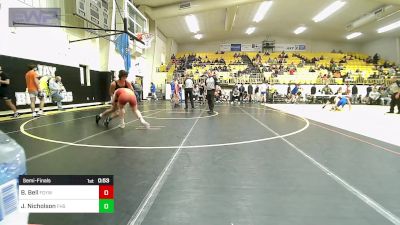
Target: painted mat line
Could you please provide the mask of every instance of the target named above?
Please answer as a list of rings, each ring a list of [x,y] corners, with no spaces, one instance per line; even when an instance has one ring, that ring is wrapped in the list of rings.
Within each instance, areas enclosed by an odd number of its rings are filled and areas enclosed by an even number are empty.
[[[373,143],[366,140],[361,139],[345,133],[335,130],[329,128],[316,123],[309,123],[311,124],[318,127],[328,130],[335,133],[340,134],[346,137],[359,141],[364,143],[378,148],[383,150],[394,154],[400,156],[400,152],[389,149],[379,145]],[[281,110],[276,109],[274,110],[280,111],[288,115],[292,115],[294,119],[295,118],[297,119],[300,118],[293,114],[293,115],[288,113]],[[259,108],[257,107],[249,107],[252,108]],[[361,134],[360,134],[358,135],[363,135]],[[379,139],[378,141],[380,141]]]
[[[400,218],[399,218],[381,205],[374,200],[351,185],[346,181],[338,176],[326,167],[307,154],[299,148],[289,141],[283,137],[280,138],[313,164],[321,170],[332,179],[343,187],[361,200],[392,223],[396,225],[400,225]],[[271,132],[279,136],[279,134],[246,111],[242,109],[242,111],[248,113],[246,114],[252,118],[265,128]]]
[[[183,146],[190,134],[193,130],[195,126],[198,122],[200,118],[197,119],[190,129],[173,155],[169,161],[166,166],[160,174],[155,181],[144,199],[141,203],[138,208],[129,221],[127,225],[140,225],[152,206],[160,191],[170,173],[172,167],[174,163],[178,157],[183,148]],[[201,116],[202,112],[200,115]]]
[[[310,124],[306,118],[300,117],[298,118],[302,119],[306,123],[304,127],[296,131],[281,135],[270,137],[258,139],[244,141],[234,142],[215,144],[195,145],[185,146],[129,146],[118,146],[102,145],[98,145],[82,144],[56,140],[40,137],[27,132],[24,127],[32,120],[27,121],[20,126],[20,129],[22,133],[32,138],[53,143],[57,143],[59,144],[76,146],[81,147],[95,148],[99,148],[128,149],[166,149],[187,148],[202,148],[215,147],[230,146],[237,145],[254,143],[266,141],[290,136],[295,135],[302,132],[308,128]],[[291,117],[295,118],[297,117],[276,110],[268,109],[260,109],[263,110],[269,110],[273,111],[290,116]]]
[[[30,161],[41,157],[52,153],[67,147],[72,146],[70,145],[63,145],[63,146],[47,151],[37,155],[31,157],[26,160],[28,162]],[[108,130],[102,131],[84,138],[73,142],[75,144],[82,141],[87,140],[94,137],[110,131],[113,130],[120,128],[118,126],[113,128],[112,128]],[[135,119],[135,120],[127,122],[126,124],[129,124],[138,121],[138,119]],[[159,113],[159,111],[154,113],[153,114]],[[143,112],[145,112],[144,110]]]

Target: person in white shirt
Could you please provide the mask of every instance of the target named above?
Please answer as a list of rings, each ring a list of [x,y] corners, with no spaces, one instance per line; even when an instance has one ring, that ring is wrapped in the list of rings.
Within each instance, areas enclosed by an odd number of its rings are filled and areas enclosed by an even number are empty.
[[[260,85],[260,90],[261,96],[260,95],[261,100],[260,98],[261,103],[266,103],[266,95],[267,89],[267,85],[264,81],[264,83]]]
[[[216,87],[218,85],[218,81],[216,77],[209,71],[208,72],[208,77],[205,82],[205,86],[207,93],[207,97],[209,109],[208,113],[211,114],[215,113],[214,112],[215,93]]]
[[[60,76],[56,76],[54,79],[50,77],[49,86],[51,97],[53,102],[57,103],[58,110],[64,110],[62,106],[62,103],[63,97],[61,94],[64,90],[65,92],[65,88],[61,82],[61,78]]]
[[[193,109],[194,109],[193,95],[193,91],[194,83],[192,79],[192,78],[187,75],[186,74],[186,78],[184,82],[185,88],[185,109],[188,109],[188,100],[190,100],[192,110]]]

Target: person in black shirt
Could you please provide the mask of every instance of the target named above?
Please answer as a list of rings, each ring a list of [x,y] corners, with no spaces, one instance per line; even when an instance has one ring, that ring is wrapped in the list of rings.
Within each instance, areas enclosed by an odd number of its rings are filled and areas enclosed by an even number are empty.
[[[352,88],[352,92],[351,103],[354,104],[355,104],[357,100],[358,90],[357,86],[354,84]]]
[[[249,103],[253,102],[252,101],[253,89],[253,85],[252,87],[251,82],[248,86],[248,91],[249,99]]]
[[[254,91],[255,99],[256,102],[260,101],[259,100],[258,94],[259,92],[259,86],[257,85]]]
[[[12,103],[11,98],[12,96],[9,87],[10,83],[10,79],[8,75],[2,71],[1,65],[0,67],[0,98],[2,98],[7,106],[14,112],[14,115],[11,117],[15,118],[19,116],[19,114],[17,111],[16,106]]]
[[[128,76],[128,72],[124,70],[120,70],[118,74],[119,79],[112,82],[109,89],[109,94],[112,100],[115,91],[121,88],[126,88],[131,89],[133,92],[134,90],[131,83],[127,81]],[[116,112],[118,108],[117,109],[117,104],[114,103],[116,102],[111,102],[111,107],[103,112],[99,114],[95,117],[96,124],[98,124],[101,119],[105,116],[110,114],[113,113],[112,115],[107,117],[104,121],[104,125],[108,127],[108,124],[111,120],[112,119],[118,115],[113,112]]]
[[[310,98],[311,103],[315,103],[315,101],[316,87],[314,83],[313,86],[311,88],[311,100]]]
[[[200,84],[199,87],[199,99],[200,105],[203,105],[205,101],[205,88],[204,84]]]
[[[243,102],[244,95],[245,89],[244,85],[243,87],[243,82],[239,88],[240,95],[239,99],[242,104]]]

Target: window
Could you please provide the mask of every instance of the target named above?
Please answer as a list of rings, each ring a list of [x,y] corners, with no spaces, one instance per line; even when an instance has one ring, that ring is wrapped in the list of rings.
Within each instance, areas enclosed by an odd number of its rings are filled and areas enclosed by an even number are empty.
[[[80,78],[81,86],[85,86],[86,83],[86,86],[91,86],[90,77],[90,71],[86,65],[79,65],[80,69]]]

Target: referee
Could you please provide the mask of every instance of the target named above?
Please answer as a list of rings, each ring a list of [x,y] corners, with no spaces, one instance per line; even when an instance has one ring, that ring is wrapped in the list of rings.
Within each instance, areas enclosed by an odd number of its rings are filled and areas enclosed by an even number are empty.
[[[4,100],[6,105],[11,109],[14,113],[12,117],[15,118],[19,116],[19,114],[17,111],[16,106],[12,103],[11,99],[11,95],[9,87],[10,83],[10,79],[8,75],[2,71],[1,65],[0,67],[0,98]]]
[[[208,77],[205,82],[205,84],[207,92],[207,98],[209,109],[209,114],[213,114],[214,112],[215,91],[217,84],[218,86],[218,81],[216,77],[210,72],[212,71],[208,71]]]
[[[194,109],[193,95],[193,91],[194,83],[192,79],[192,78],[187,75],[186,74],[186,78],[184,82],[185,87],[184,92],[185,90],[185,109],[188,109],[188,101],[190,98],[191,108]]]

